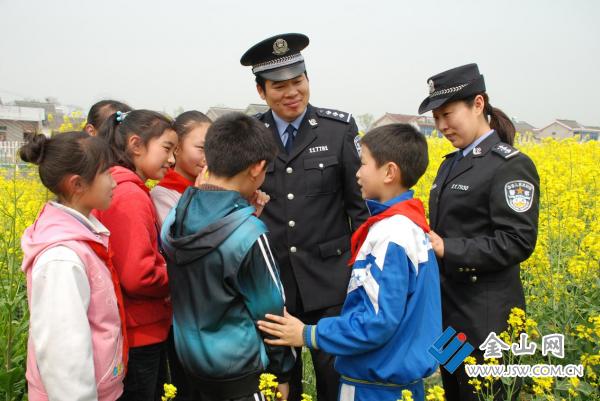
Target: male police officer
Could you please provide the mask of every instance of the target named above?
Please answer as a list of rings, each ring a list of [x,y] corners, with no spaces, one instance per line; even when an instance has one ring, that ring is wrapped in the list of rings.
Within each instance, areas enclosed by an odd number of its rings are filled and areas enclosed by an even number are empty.
[[[354,176],[360,165],[357,127],[350,113],[324,108],[315,107],[309,104],[309,83],[301,51],[309,44],[308,36],[300,34],[282,34],[264,40],[250,48],[241,58],[241,65],[251,66],[255,75],[258,93],[271,109],[257,117],[271,130],[279,146],[278,156],[267,168],[266,179],[261,189],[272,197],[261,216],[271,233],[285,291],[287,309],[308,324],[313,324],[321,318],[339,314],[344,301],[351,269],[347,266],[351,233],[369,216]],[[318,351],[311,351],[317,382],[318,401],[337,401],[339,377],[333,368],[333,357]],[[290,401],[299,400],[301,391],[302,362],[299,353],[290,385]]]

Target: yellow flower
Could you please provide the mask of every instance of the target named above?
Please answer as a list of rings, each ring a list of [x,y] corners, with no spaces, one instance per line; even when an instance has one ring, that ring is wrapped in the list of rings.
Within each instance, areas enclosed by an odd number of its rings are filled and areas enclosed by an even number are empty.
[[[534,376],[533,381],[534,384],[532,388],[534,393],[537,395],[542,395],[550,392],[551,391],[554,380],[552,377],[535,377]]]
[[[174,385],[166,383],[163,386],[164,391],[164,395],[161,398],[162,401],[167,401],[171,400],[175,398],[177,393],[177,389]]]
[[[481,391],[481,382],[479,379],[475,378],[468,380],[468,384],[470,384],[475,390],[475,392],[477,392]]]
[[[465,358],[464,363],[468,365],[475,365],[476,363],[476,359],[472,356],[467,356],[469,357]]]
[[[570,384],[574,387],[576,387],[578,386],[580,382],[579,378],[575,377],[573,377],[569,379]]]
[[[260,374],[259,383],[259,390],[264,396],[268,401],[275,401],[280,395],[278,395],[277,387],[279,384],[275,375],[267,373]]]
[[[428,389],[426,397],[425,397],[427,401],[444,401],[445,399],[445,393],[443,388],[438,385]]]
[[[402,390],[402,396],[401,401],[414,401],[412,396],[412,392],[410,390],[404,389],[406,390]]]

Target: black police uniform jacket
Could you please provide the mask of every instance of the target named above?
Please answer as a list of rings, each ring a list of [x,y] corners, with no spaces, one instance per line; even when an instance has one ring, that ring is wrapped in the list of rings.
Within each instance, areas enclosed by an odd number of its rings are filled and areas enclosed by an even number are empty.
[[[357,148],[358,144],[357,129],[354,119],[348,113],[309,106],[296,134],[292,150],[289,156],[284,149],[271,110],[256,116],[271,130],[279,148],[278,156],[267,167],[266,177],[261,189],[272,197],[260,217],[266,224],[271,234],[286,296],[286,304],[291,313],[307,312],[343,304],[351,271],[348,265],[351,233],[367,219],[368,213],[355,177],[360,164]],[[303,305],[298,305],[298,297]]]
[[[431,190],[429,203],[431,228],[444,239],[444,257],[438,260],[442,293],[443,325],[462,331],[476,348],[483,343],[491,331],[497,334],[506,329],[508,316],[512,307],[524,308],[525,303],[519,264],[528,258],[534,250],[537,237],[539,198],[539,176],[531,159],[506,143],[502,142],[495,132],[452,167],[457,152],[449,154],[441,165]]]

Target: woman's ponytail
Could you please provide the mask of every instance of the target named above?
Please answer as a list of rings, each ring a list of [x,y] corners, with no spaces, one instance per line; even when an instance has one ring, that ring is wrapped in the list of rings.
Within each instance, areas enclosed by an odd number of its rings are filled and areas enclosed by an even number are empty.
[[[489,121],[490,127],[496,131],[502,141],[512,146],[514,143],[516,129],[513,123],[507,115],[501,110],[490,105],[488,94],[484,93],[482,94],[485,103],[484,110],[485,115],[489,117]]]

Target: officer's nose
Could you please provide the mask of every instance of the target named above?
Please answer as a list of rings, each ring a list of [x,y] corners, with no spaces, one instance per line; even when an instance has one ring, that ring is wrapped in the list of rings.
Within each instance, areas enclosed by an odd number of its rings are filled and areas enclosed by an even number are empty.
[[[448,127],[448,126],[447,122],[443,119],[440,118],[436,123],[436,126],[439,131],[443,133]]]
[[[294,97],[299,93],[296,87],[295,86],[291,86],[286,93],[286,96],[292,98],[290,97]]]

